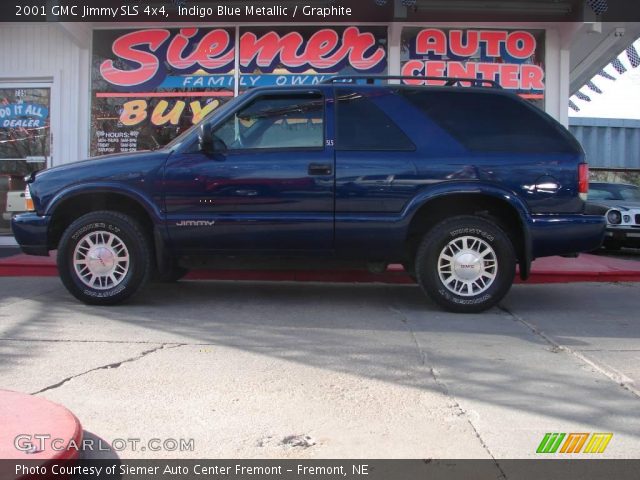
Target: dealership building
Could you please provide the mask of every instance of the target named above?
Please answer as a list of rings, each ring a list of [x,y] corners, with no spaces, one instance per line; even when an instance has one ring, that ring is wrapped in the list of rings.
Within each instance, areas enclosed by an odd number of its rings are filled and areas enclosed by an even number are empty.
[[[360,0],[371,4],[369,10],[386,9],[386,20],[284,23],[190,21],[171,23],[44,22],[40,23],[0,23],[0,176],[7,183],[37,169],[78,161],[89,156],[158,148],[239,93],[256,86],[314,84],[335,75],[384,75],[473,77],[496,81],[504,88],[516,92],[567,126],[569,98],[640,35],[640,23],[608,20],[601,1],[492,1],[489,13],[484,2],[419,0]],[[416,84],[440,84],[437,80],[407,80]]]

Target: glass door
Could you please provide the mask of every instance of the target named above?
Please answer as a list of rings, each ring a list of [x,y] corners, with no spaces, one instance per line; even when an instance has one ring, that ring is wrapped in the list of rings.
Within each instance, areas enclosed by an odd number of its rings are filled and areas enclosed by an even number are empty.
[[[50,116],[51,84],[0,84],[0,235],[10,233],[10,222],[11,216],[24,210],[24,177],[34,171],[43,169],[50,163],[51,145]]]

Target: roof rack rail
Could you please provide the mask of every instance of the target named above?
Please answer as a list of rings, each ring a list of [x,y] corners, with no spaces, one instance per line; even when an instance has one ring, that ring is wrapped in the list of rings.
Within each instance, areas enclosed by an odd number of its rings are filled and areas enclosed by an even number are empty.
[[[467,77],[446,77],[424,76],[406,76],[384,75],[337,75],[320,82],[324,84],[343,83],[356,83],[359,81],[364,81],[368,84],[374,84],[375,80],[429,80],[446,81],[445,86],[460,86],[463,82],[472,84],[471,86],[481,87],[485,85],[491,88],[502,88],[496,81],[492,80]]]

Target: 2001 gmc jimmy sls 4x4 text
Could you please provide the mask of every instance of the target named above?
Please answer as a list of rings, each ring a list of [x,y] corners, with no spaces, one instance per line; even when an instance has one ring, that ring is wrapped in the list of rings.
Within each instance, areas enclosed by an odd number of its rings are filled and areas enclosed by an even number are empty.
[[[175,281],[196,265],[213,265],[233,256],[235,265],[247,259],[264,265],[302,263],[308,267],[357,263],[379,268],[394,262],[402,263],[435,303],[456,312],[480,312],[497,303],[510,289],[518,263],[521,277],[526,280],[534,257],[569,255],[598,248],[604,236],[605,218],[584,213],[589,173],[582,148],[566,129],[534,106],[484,80],[447,79],[442,87],[417,87],[386,82],[400,77],[337,77],[315,87],[256,88],[225,104],[200,123],[157,151],[111,155],[37,172],[28,179],[30,211],[13,218],[13,232],[24,253],[43,255],[56,248],[59,271],[64,285],[76,298],[91,304],[115,304],[133,295],[150,277]]]

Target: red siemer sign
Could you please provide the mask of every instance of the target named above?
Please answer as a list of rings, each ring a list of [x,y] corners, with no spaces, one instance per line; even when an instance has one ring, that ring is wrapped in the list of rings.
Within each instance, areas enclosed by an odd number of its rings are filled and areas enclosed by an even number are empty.
[[[165,62],[176,73],[190,73],[199,68],[214,73],[232,70],[235,52],[228,30],[215,29],[208,32],[195,43],[192,39],[200,32],[198,28],[183,28],[171,39],[172,31],[165,29],[151,29],[132,32],[121,36],[112,43],[112,51],[119,58],[129,63],[129,68],[119,68],[111,58],[103,61],[99,67],[103,78],[113,85],[124,87],[138,86],[150,82],[162,72]],[[357,27],[347,27],[340,36],[334,29],[320,29],[305,40],[300,33],[294,31],[281,35],[271,31],[259,36],[249,31],[240,37],[240,66],[245,67],[254,64],[263,70],[280,65],[291,71],[313,69],[319,72],[338,69],[344,64],[361,71],[367,71],[386,61],[385,49],[378,47],[374,34],[360,31]]]

